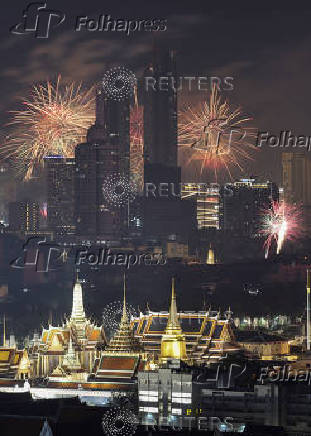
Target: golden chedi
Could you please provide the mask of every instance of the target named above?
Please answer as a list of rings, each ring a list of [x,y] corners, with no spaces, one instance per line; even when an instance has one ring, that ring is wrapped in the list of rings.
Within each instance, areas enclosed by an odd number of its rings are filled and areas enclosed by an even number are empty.
[[[161,362],[165,362],[169,359],[187,360],[186,347],[185,336],[183,335],[181,327],[178,318],[176,301],[175,288],[175,281],[173,277],[172,282],[172,293],[171,302],[168,320],[165,332],[162,337],[161,344]]]

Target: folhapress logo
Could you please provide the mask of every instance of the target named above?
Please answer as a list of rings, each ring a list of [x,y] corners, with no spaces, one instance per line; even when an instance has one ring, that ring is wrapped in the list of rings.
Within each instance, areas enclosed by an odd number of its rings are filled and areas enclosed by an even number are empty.
[[[65,19],[65,15],[63,12],[55,10],[47,9],[47,3],[34,2],[29,4],[23,12],[23,21],[20,23],[15,25],[10,28],[10,32],[14,34],[21,35],[33,33],[35,38],[40,38],[45,39],[49,37],[50,29],[59,26]]]

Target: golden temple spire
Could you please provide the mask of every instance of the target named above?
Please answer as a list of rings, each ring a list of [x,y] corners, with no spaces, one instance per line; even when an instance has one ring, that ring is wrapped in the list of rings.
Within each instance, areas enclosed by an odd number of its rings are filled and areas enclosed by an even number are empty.
[[[167,325],[161,341],[161,361],[165,362],[169,359],[176,359],[187,360],[185,336],[182,334],[182,330],[178,318],[175,290],[175,280],[173,277],[172,282],[172,292],[170,308],[169,312]]]
[[[124,293],[123,304],[123,310],[121,322],[127,322],[128,320],[128,318],[126,308],[126,277],[124,272],[123,281],[123,289]]]
[[[175,331],[181,331],[181,328],[178,320],[177,307],[176,301],[175,286],[175,279],[173,276],[172,281],[172,290],[171,301],[168,319],[166,330]]]

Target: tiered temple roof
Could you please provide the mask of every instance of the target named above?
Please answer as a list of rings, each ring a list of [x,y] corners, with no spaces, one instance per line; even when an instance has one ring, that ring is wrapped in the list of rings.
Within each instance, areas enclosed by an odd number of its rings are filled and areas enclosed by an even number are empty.
[[[134,336],[132,328],[131,328],[126,309],[125,288],[124,293],[123,312],[119,328],[111,340],[109,344],[106,348],[104,352],[105,355],[110,354],[136,354],[140,352],[141,348],[138,341]]]
[[[101,357],[97,363],[96,376],[96,380],[110,380],[119,381],[121,383],[133,383],[134,378],[138,370],[142,370],[144,367],[144,362],[141,357],[142,357],[143,351],[138,341],[134,336],[126,310],[125,285],[125,277],[124,279],[124,299],[122,316],[119,328],[111,340],[109,344],[103,352]]]

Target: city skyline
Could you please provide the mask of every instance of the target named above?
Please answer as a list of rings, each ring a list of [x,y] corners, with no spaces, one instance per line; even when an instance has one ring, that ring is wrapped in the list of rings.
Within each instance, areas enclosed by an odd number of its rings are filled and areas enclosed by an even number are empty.
[[[310,32],[311,6],[238,2],[232,3],[176,0],[149,2],[58,0],[31,3],[15,0],[0,14],[0,92],[0,436],[71,436],[122,436],[170,434],[243,434],[247,436],[311,436],[310,400],[311,330],[311,144],[309,104]]]

